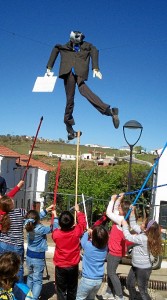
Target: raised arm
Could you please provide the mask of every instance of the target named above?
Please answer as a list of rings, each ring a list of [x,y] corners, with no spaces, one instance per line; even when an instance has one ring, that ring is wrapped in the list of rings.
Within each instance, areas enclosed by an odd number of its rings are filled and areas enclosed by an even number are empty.
[[[114,222],[119,225],[121,225],[121,222],[124,217],[119,215],[119,211],[118,208],[120,203],[123,198],[123,194],[122,193],[120,197],[117,195],[112,195],[111,199],[109,203],[106,211],[106,215]],[[117,206],[114,210],[115,203]]]
[[[21,188],[24,184],[24,181],[22,180],[20,180],[18,184],[10,191],[6,194],[8,197],[13,198],[16,194]]]

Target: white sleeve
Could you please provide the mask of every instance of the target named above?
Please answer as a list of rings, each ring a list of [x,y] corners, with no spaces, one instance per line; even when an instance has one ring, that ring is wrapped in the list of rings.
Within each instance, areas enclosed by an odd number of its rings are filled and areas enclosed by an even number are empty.
[[[123,216],[117,215],[119,214],[114,212],[116,211],[113,211],[114,203],[113,199],[112,201],[111,199],[110,201],[107,208],[106,213],[107,216],[114,222],[119,225],[121,225],[121,223],[124,218]]]

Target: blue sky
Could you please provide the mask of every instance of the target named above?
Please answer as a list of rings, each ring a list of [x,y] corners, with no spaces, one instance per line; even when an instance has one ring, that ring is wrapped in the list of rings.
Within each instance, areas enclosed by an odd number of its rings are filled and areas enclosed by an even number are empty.
[[[92,143],[119,148],[126,144],[122,129],[125,122],[134,119],[141,123],[143,127],[143,133],[138,144],[149,150],[163,147],[167,140],[167,24],[167,0],[87,0],[83,1],[65,0],[58,1],[52,0],[0,0],[0,35],[1,39],[0,54],[1,77],[0,84],[1,118],[0,134],[23,135],[35,135],[41,116],[45,117],[38,136],[51,139],[67,139],[63,118],[66,99],[64,89],[63,80],[58,79],[53,93],[32,93],[32,89],[37,76],[43,76],[46,70],[46,65],[52,49],[56,43],[65,44],[69,39],[69,35],[72,30],[82,31],[86,36],[85,40],[94,44],[99,50],[99,63],[103,79],[93,78],[91,67],[87,84],[103,101],[113,106],[117,106],[120,111],[120,127],[116,130],[113,126],[111,118],[102,115],[91,106],[86,99],[82,97],[76,88],[74,117],[76,124],[73,129],[83,131],[80,144]],[[59,68],[59,58],[55,64],[53,71],[57,76]],[[76,143],[75,139],[70,143]]]

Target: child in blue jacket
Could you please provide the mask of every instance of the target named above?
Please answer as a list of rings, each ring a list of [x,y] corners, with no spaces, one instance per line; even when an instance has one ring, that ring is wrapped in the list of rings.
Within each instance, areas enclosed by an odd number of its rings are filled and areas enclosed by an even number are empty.
[[[93,229],[89,229],[87,233],[86,231],[81,239],[81,243],[84,253],[82,263],[82,277],[79,284],[77,292],[76,300],[94,299],[101,285],[104,274],[104,265],[108,250],[107,246],[108,240],[108,231],[101,224],[100,226],[95,226]]]
[[[58,220],[55,209],[53,211],[53,204],[39,214],[36,210],[30,210],[27,214],[27,218],[25,222],[25,228],[27,232],[27,239],[28,243],[26,257],[26,262],[28,270],[27,285],[32,290],[33,296],[33,300],[37,300],[40,295],[42,287],[43,275],[45,264],[45,253],[48,249],[46,235],[52,232],[53,228],[58,227]],[[48,211],[52,211],[54,218],[53,226],[45,226],[40,223],[40,219],[42,219],[46,216]]]

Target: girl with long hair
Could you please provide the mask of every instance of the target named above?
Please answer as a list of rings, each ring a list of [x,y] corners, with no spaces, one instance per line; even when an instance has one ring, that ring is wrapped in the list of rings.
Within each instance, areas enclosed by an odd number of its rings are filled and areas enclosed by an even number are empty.
[[[135,286],[137,281],[137,283],[141,298],[144,300],[151,300],[147,290],[149,278],[151,274],[152,270],[152,256],[159,256],[162,252],[161,229],[159,224],[154,220],[150,220],[146,219],[140,226],[136,222],[135,211],[133,206],[130,217],[130,227],[138,234],[131,234],[129,230],[129,226],[126,220],[122,220],[123,230],[124,235],[126,239],[134,243],[131,254],[132,256],[132,266],[129,272],[127,280],[127,287],[129,291],[130,299],[135,300],[136,298],[136,291]]]

